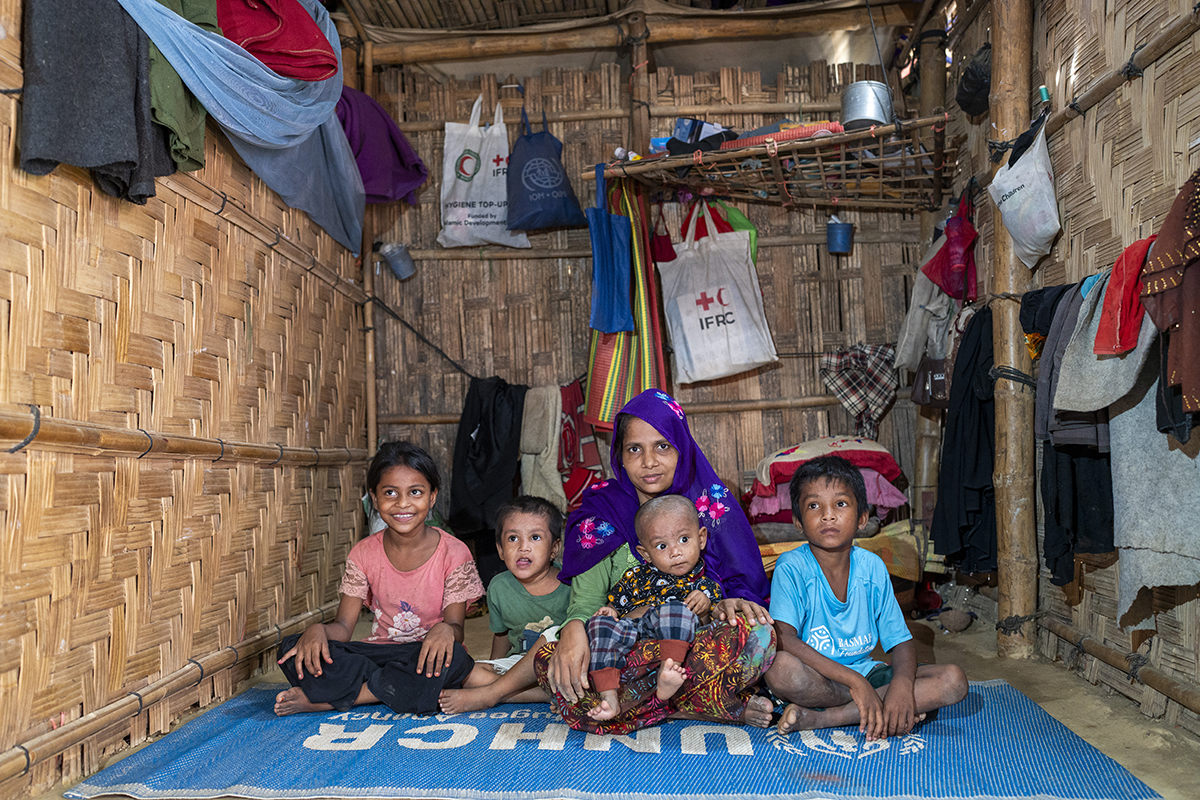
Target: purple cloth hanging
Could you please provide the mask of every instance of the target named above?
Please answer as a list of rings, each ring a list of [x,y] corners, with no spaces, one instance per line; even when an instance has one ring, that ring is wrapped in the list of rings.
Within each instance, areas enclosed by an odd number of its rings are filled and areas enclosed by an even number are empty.
[[[343,87],[341,97],[336,106],[336,112],[352,148],[366,191],[367,203],[387,203],[402,199],[412,205],[418,204],[416,190],[426,182],[428,175],[426,166],[400,130],[390,114],[368,95],[347,86]]]

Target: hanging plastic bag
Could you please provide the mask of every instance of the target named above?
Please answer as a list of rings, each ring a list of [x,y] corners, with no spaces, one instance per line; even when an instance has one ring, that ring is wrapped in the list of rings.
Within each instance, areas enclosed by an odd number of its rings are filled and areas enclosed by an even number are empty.
[[[1031,127],[1030,132],[1039,127],[1030,146],[1022,152],[1014,151],[1014,156],[996,172],[988,190],[1013,241],[1014,252],[1028,268],[1033,269],[1041,258],[1050,252],[1054,240],[1061,228],[1054,186],[1054,178],[1042,117]]]
[[[596,164],[596,206],[586,210],[591,243],[593,266],[592,301],[590,327],[603,333],[613,333],[635,330],[630,296],[632,227],[631,218],[608,212],[605,164]]]
[[[675,379],[682,384],[710,380],[744,372],[778,360],[765,315],[760,287],[751,257],[748,231],[721,232],[717,220],[711,217],[707,202],[698,205],[696,225],[691,226],[676,250],[676,259],[659,265],[668,327],[674,349],[673,360]],[[719,231],[698,241],[695,235],[701,221],[708,222],[706,229]]]
[[[469,124],[446,122],[441,192],[442,229],[436,240],[444,247],[472,246],[490,244],[528,249],[530,245],[525,233],[511,233],[507,227],[507,183],[508,140],[500,103],[496,106],[493,124],[485,129],[479,127],[483,94],[474,103]]]
[[[532,133],[524,106],[522,112],[522,134],[514,144],[507,171],[508,230],[538,230],[548,228],[585,226],[587,222],[561,161],[562,143],[549,132],[545,112],[543,112],[543,132]]]
[[[972,301],[977,297],[977,280],[974,253],[974,244],[978,235],[973,223],[974,206],[971,196],[973,185],[968,185],[962,192],[957,213],[946,222],[942,247],[920,270],[948,295],[959,300]]]
[[[990,43],[985,43],[974,55],[963,71],[957,87],[955,99],[960,108],[971,116],[977,116],[989,111],[991,79],[991,68],[992,56]]]
[[[713,218],[718,232],[736,231],[743,230],[748,231],[750,235],[751,254],[753,262],[757,265],[757,229],[742,212],[735,207],[730,206],[720,200],[715,199],[710,202],[704,199],[708,206],[709,215]],[[697,223],[697,230],[696,239],[702,239],[708,234],[704,221],[700,219]],[[685,217],[682,230],[685,231],[690,224],[696,207],[695,202],[689,209]],[[713,208],[713,201],[719,208]]]

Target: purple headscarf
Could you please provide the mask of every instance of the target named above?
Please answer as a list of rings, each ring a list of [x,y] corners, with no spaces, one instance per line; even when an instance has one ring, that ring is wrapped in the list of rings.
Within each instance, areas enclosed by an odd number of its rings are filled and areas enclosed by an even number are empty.
[[[652,426],[678,451],[679,457],[672,484],[665,493],[685,496],[695,504],[702,526],[708,530],[707,545],[703,556],[708,576],[720,582],[728,596],[747,599],[765,606],[769,587],[753,532],[736,496],[722,483],[691,435],[683,410],[673,398],[660,390],[649,389],[628,401],[619,413],[635,416]],[[640,505],[636,490],[624,470],[620,448],[613,446],[611,464],[615,478],[597,483],[585,490],[581,507],[569,517],[564,538],[564,566],[558,577],[565,582],[591,568],[622,545],[627,543],[636,554],[637,539],[633,521]]]

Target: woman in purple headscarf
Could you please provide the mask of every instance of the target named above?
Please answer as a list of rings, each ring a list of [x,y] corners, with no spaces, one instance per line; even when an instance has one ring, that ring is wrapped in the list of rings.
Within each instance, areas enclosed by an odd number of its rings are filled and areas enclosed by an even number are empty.
[[[774,630],[764,604],[770,588],[749,523],[732,492],[722,483],[693,438],[680,405],[666,393],[651,389],[628,401],[616,418],[611,459],[613,478],[586,489],[581,507],[569,517],[564,535],[564,565],[559,579],[572,584],[571,603],[557,643],[540,648],[533,663],[538,683],[572,727],[600,733],[620,734],[655,724],[670,716],[745,723],[765,727],[770,723],[771,705],[765,698],[755,698],[750,688],[770,665],[775,651]],[[589,646],[584,624],[607,600],[607,593],[628,568],[638,563],[634,517],[643,502],[662,494],[684,495],[695,504],[702,526],[709,530],[704,558],[706,574],[721,583],[727,597],[712,609],[712,623],[698,630],[686,666],[691,675],[667,706],[643,703],[655,692],[657,662],[641,641],[627,657],[618,697],[623,712],[602,723],[590,719],[586,713],[600,698],[588,684]],[[447,692],[446,711],[464,711],[501,701],[532,701],[531,693],[514,694],[527,675],[527,660],[484,690]]]
[[[540,651],[535,664],[539,683],[572,726],[601,733],[621,733],[654,724],[669,715],[768,724],[771,706],[764,698],[747,705],[753,695],[749,690],[774,656],[774,641],[769,615],[763,607],[770,588],[749,522],[730,489],[720,480],[691,435],[683,410],[669,394],[651,389],[630,400],[617,416],[611,459],[613,477],[586,490],[581,507],[570,516],[564,534],[564,565],[559,578],[572,584],[571,604],[557,646]],[[640,643],[627,659],[620,691],[622,714],[601,724],[585,716],[599,696],[586,684],[590,653],[583,622],[607,601],[607,593],[629,567],[638,564],[634,518],[642,502],[663,494],[679,494],[694,502],[701,525],[709,530],[704,559],[706,575],[720,582],[728,598],[713,608],[713,624],[698,632],[686,666],[692,674],[667,708],[640,702],[655,690],[657,664]]]

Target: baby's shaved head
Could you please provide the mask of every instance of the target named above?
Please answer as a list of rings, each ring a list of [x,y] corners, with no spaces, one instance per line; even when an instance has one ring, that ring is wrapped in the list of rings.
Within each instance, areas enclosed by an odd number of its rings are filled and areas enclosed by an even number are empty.
[[[692,502],[682,495],[660,495],[649,500],[640,507],[635,517],[635,528],[639,541],[644,541],[646,534],[658,519],[665,517],[677,516],[689,519],[699,528],[699,523],[696,509]]]

